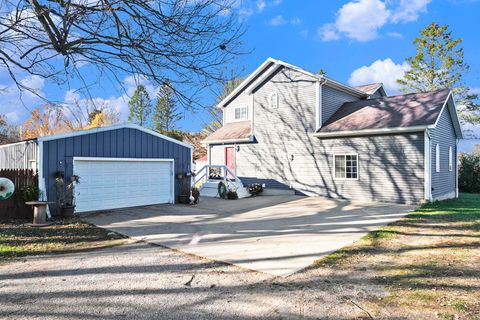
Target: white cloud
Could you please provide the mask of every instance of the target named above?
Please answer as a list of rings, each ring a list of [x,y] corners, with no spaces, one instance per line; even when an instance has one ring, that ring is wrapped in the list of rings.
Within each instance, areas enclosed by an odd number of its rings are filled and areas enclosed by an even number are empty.
[[[401,22],[404,23],[413,22],[418,19],[420,13],[423,13],[427,11],[427,6],[432,0],[400,0],[400,4],[394,11],[392,14],[391,20],[393,23],[397,23]]]
[[[349,84],[353,86],[363,85],[371,83],[382,82],[388,94],[390,95],[399,93],[399,86],[395,80],[402,78],[404,74],[410,67],[406,61],[401,64],[396,64],[389,58],[383,60],[377,60],[369,66],[364,66],[357,69],[352,72],[348,81]]]
[[[334,23],[328,23],[319,28],[318,27],[317,33],[320,39],[324,41],[328,41],[337,40],[341,37]]]
[[[268,25],[274,26],[278,26],[283,25],[287,23],[287,20],[281,15],[277,15],[277,16],[273,18],[268,21]]]
[[[388,32],[387,35],[391,37],[398,38],[403,38],[403,35],[401,33],[397,32]]]
[[[267,5],[265,1],[266,0],[257,0],[256,5],[258,12],[262,12],[266,7]]]
[[[343,36],[356,41],[369,41],[378,37],[379,30],[388,23],[406,23],[416,21],[420,14],[427,11],[427,6],[432,0],[400,0],[396,1],[392,0],[353,0],[343,5],[337,12],[334,23],[327,23],[317,29],[317,33],[320,39],[324,41],[330,41],[339,39]],[[387,35],[399,37],[398,33],[392,32]]]
[[[309,30],[307,29],[302,30],[300,31],[300,35],[304,38],[307,38],[309,34]]]
[[[253,15],[254,12],[252,8],[241,8],[239,11],[239,18],[242,20],[244,20]]]
[[[351,39],[359,41],[368,41],[378,37],[378,29],[384,26],[390,16],[390,12],[386,7],[385,3],[379,0],[355,0],[342,6],[337,13],[336,19],[334,23],[325,25],[321,29],[319,34],[322,40],[326,41],[338,39],[338,34],[342,34]]]

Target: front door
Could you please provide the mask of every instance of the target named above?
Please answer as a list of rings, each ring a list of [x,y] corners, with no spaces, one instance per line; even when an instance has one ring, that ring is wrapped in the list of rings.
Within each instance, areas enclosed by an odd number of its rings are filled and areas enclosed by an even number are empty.
[[[235,173],[235,151],[234,147],[226,147],[225,150],[225,163],[228,168],[234,173]]]

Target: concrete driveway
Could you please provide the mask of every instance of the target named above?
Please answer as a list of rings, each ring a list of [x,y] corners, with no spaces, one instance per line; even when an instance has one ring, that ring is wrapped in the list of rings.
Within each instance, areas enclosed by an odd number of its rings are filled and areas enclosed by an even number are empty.
[[[415,208],[411,206],[388,204],[378,204],[343,201],[317,197],[283,196],[261,196],[233,201],[211,198],[203,198],[198,206],[174,205],[161,205],[111,211],[87,216],[86,220],[101,227],[106,228],[137,239],[179,250],[183,252],[278,276],[290,275],[309,266],[316,260],[356,241],[369,232],[400,218]]]

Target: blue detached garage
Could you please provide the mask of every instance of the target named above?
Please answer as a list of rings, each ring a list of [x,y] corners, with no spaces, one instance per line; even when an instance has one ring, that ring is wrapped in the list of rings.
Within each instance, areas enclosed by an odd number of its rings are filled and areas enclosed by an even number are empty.
[[[50,203],[55,203],[57,196],[55,180],[59,173],[63,174],[66,181],[70,181],[72,177],[79,177],[74,189],[75,213],[166,203],[173,203],[182,190],[183,177],[191,170],[192,160],[192,146],[136,125],[126,124],[41,137],[35,140],[9,146],[2,146],[0,150],[0,166],[12,168],[37,167],[39,174],[39,188]],[[56,205],[50,204],[50,211],[54,216],[56,212]]]

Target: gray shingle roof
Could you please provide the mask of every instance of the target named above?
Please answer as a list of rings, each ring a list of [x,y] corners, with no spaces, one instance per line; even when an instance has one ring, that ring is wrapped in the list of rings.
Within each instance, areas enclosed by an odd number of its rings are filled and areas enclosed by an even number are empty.
[[[449,95],[449,89],[428,92],[410,94],[374,99],[360,100],[343,104],[327,121],[318,132],[325,133],[348,131],[412,127],[434,125]]]

